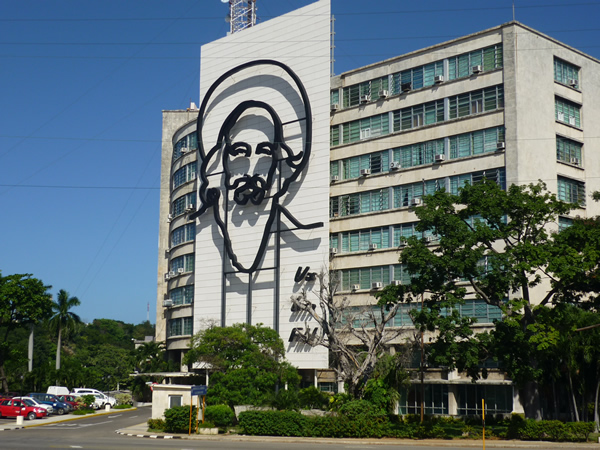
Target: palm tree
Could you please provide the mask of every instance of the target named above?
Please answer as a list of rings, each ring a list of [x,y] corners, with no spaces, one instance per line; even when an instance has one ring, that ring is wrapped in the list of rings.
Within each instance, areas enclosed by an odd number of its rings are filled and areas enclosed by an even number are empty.
[[[50,319],[49,323],[52,330],[58,331],[58,336],[56,360],[56,370],[60,370],[61,347],[62,335],[64,331],[65,337],[69,334],[67,333],[74,331],[81,322],[80,316],[70,311],[73,307],[79,306],[81,303],[77,297],[69,297],[69,293],[61,288],[58,294],[56,302],[52,302],[53,315]]]

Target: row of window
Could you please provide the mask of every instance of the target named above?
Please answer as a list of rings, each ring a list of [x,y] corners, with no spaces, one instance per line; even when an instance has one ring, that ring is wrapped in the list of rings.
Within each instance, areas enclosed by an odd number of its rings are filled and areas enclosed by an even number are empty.
[[[458,175],[447,178],[437,179],[357,193],[333,197],[330,198],[330,217],[348,216],[403,207],[420,205],[420,198],[424,195],[429,195],[443,188],[454,194],[458,194],[459,188],[463,187],[465,183],[474,184],[485,178],[496,181],[504,190],[506,184],[505,169],[499,168]]]
[[[185,213],[188,207],[195,209],[196,203],[196,192],[192,192],[187,194],[186,194],[179,197],[172,202],[172,206],[171,213],[174,218]]]
[[[194,291],[194,285],[188,285],[172,289],[169,293],[169,296],[173,303],[173,305],[185,305],[193,303]]]
[[[173,190],[180,186],[187,182],[195,180],[197,175],[197,163],[193,162],[182,167],[176,171],[173,175]]]
[[[407,223],[381,227],[343,232],[330,235],[330,248],[335,248],[341,253],[345,253],[390,248],[396,248],[404,241],[413,236],[420,238],[434,237],[432,231],[428,231],[423,233],[416,230],[416,226],[418,222]]]
[[[554,80],[560,83],[576,88],[579,86],[579,67],[557,58],[554,58]]]
[[[179,158],[186,153],[197,150],[198,148],[197,136],[195,132],[194,132],[185,136],[178,140],[174,146],[173,153],[173,161]]]
[[[170,260],[170,270],[178,273],[178,269],[183,269],[184,272],[190,272],[194,271],[194,253],[189,253],[191,254],[187,254],[177,257]]]
[[[387,172],[391,169],[406,168],[435,163],[435,156],[449,154],[451,159],[459,158],[496,151],[500,142],[504,142],[505,136],[504,127],[494,127],[435,140],[413,144],[391,149],[331,162],[330,167],[330,176],[345,180],[361,176],[361,171],[368,170],[373,174]]]
[[[191,336],[193,333],[193,317],[182,317],[184,318],[169,319],[167,327],[167,337],[184,336]]]
[[[580,181],[575,180],[560,176],[559,175],[557,180],[558,184],[558,193],[557,197],[561,200],[566,202],[571,203],[577,204],[581,206],[585,206],[586,202],[585,193],[585,183]]]
[[[330,142],[331,146],[350,143],[395,132],[404,131],[453,119],[499,109],[504,107],[504,100],[503,85],[498,85],[446,98],[404,108],[388,113],[380,114],[332,126],[330,130]]]
[[[557,97],[555,99],[555,120],[581,129],[581,105],[577,104],[561,98]]]
[[[173,247],[186,242],[194,241],[196,234],[195,225],[195,221],[184,225],[173,230],[171,234],[171,247]]]
[[[443,60],[438,61],[374,79],[354,85],[345,87],[340,90],[331,90],[331,104],[342,105],[343,108],[349,108],[366,102],[379,100],[379,98],[428,87],[446,79],[451,80],[470,76],[474,73],[492,70],[503,67],[502,45],[498,44]],[[447,60],[448,68],[445,74],[444,65]]]
[[[510,414],[513,410],[513,386],[496,385],[460,384],[457,388],[456,399],[458,415],[482,415],[482,404],[481,399],[485,398],[485,413],[490,414]],[[424,414],[449,415],[448,400],[448,385],[436,384],[424,384]],[[421,386],[414,385],[409,388],[401,390],[399,404],[399,414],[420,414],[421,409]]]

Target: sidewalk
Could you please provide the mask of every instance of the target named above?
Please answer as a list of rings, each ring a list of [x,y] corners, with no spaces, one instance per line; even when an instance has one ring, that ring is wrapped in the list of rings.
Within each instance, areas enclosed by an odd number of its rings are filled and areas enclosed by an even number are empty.
[[[137,425],[115,431],[119,434],[132,437],[158,439],[180,439],[210,441],[253,442],[265,442],[331,444],[354,444],[390,446],[406,446],[441,447],[454,448],[458,446],[463,447],[482,448],[482,440],[428,440],[380,439],[353,439],[331,438],[312,438],[290,437],[229,435],[213,435],[179,434],[148,432],[147,423]],[[600,445],[592,443],[565,443],[514,441],[486,440],[485,444],[486,448],[520,448],[543,449],[600,449]]]
[[[0,431],[6,431],[43,426],[54,423],[66,422],[88,418],[91,416],[96,416],[114,414],[124,411],[132,411],[138,408],[130,408],[125,410],[113,409],[107,410],[97,410],[93,415],[73,415],[72,413],[63,415],[53,415],[45,417],[41,419],[29,420],[25,419],[22,425],[17,425],[16,418],[9,418],[7,423],[0,423]]]

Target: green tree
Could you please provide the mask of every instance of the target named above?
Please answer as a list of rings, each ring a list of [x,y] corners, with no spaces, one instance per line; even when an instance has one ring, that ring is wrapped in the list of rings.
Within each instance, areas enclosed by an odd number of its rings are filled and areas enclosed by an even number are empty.
[[[149,341],[151,342],[146,342],[135,349],[135,358],[136,366],[139,372],[158,372],[167,368],[167,364],[165,358],[165,343],[163,342]]]
[[[69,333],[73,333],[81,323],[81,319],[78,315],[71,311],[71,309],[81,304],[80,300],[76,297],[70,297],[67,291],[61,289],[58,293],[56,302],[52,302],[52,316],[49,321],[50,328],[58,333],[56,357],[56,371],[60,370],[61,364],[61,360],[62,338],[68,339]]]
[[[275,330],[261,325],[237,324],[227,327],[212,326],[194,335],[190,348],[185,356],[184,363],[190,366],[199,362],[212,370],[207,398],[208,404],[227,404],[231,406],[242,404],[262,405],[268,402],[273,392],[287,383],[290,388],[294,388],[299,384],[300,378],[295,368],[284,360],[285,352],[284,344]]]
[[[562,234],[549,231],[549,224],[558,222],[558,217],[566,214],[577,205],[566,204],[547,191],[543,183],[522,186],[512,185],[506,191],[492,181],[484,179],[481,183],[464,186],[455,196],[442,190],[424,198],[424,205],[414,210],[419,220],[418,231],[432,233],[438,238],[438,245],[432,247],[423,239],[412,237],[401,253],[401,261],[414,276],[410,284],[399,291],[396,301],[418,302],[424,296],[426,306],[417,318],[417,326],[438,330],[443,351],[437,351],[440,358],[445,354],[447,366],[461,366],[474,375],[478,373],[481,359],[487,356],[486,349],[493,348],[503,368],[522,390],[526,416],[533,418],[541,418],[538,382],[543,376],[535,333],[539,305],[544,306],[563,301],[576,293],[589,294],[590,285],[572,283],[579,273],[589,274],[594,267],[594,254],[591,248],[573,246],[570,240],[558,238]],[[466,321],[456,313],[440,314],[441,310],[452,311],[466,298],[477,298],[502,309],[504,320],[497,322],[490,336],[483,335],[473,336]],[[570,267],[564,267],[561,255],[567,255]],[[481,343],[492,340],[492,347]]]
[[[5,276],[0,275],[0,329],[3,335],[0,341],[0,380],[4,392],[8,392],[7,375],[5,369],[5,365],[12,352],[8,338],[14,330],[23,327],[28,328],[32,325],[44,320],[50,315],[52,302],[51,295],[48,291],[51,287],[44,285],[42,281],[33,277],[29,274],[17,274]]]

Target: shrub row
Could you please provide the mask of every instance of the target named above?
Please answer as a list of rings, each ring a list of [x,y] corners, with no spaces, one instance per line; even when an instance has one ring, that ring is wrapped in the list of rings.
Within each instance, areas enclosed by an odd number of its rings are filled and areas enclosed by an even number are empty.
[[[583,442],[587,441],[589,436],[594,430],[594,422],[573,422],[565,423],[554,420],[549,420],[537,421],[530,419],[526,419],[514,414],[508,427],[507,437],[523,440],[549,441],[566,442]]]

